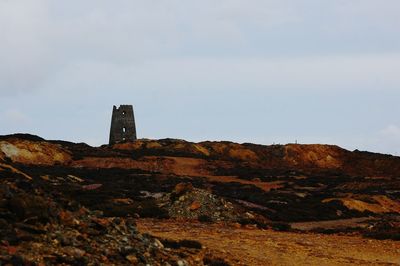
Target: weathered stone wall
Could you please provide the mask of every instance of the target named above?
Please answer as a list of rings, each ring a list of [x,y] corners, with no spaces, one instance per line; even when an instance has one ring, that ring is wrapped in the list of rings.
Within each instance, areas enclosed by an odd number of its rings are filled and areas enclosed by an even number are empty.
[[[137,139],[136,132],[135,122],[134,118],[133,107],[132,105],[120,105],[120,107],[113,106],[112,120],[111,123],[110,136],[109,143],[110,145],[123,142],[133,141]]]

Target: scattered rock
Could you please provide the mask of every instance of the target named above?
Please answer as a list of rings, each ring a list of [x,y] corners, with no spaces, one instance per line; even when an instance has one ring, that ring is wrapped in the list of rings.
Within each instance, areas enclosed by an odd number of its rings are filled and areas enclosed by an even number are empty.
[[[98,265],[102,264],[109,265],[135,265],[139,264],[148,265],[175,265],[179,263],[183,265],[194,265],[194,260],[203,256],[198,247],[202,245],[196,242],[182,241],[177,249],[167,250],[162,242],[152,236],[138,232],[134,219],[129,217],[103,217],[102,212],[94,211],[78,206],[74,211],[64,209],[65,206],[75,205],[72,200],[48,194],[39,187],[24,185],[5,185],[10,179],[2,178],[0,182],[0,202],[6,201],[0,208],[0,213],[9,212],[10,216],[0,216],[0,265]],[[13,183],[19,179],[11,179]]]
[[[129,205],[133,204],[133,200],[129,198],[116,198],[112,200],[113,202],[114,203],[122,205]]]
[[[172,193],[173,194],[177,196],[184,194],[193,190],[193,185],[190,183],[180,183],[176,185]]]
[[[199,209],[201,206],[201,204],[199,202],[195,201],[190,205],[189,209],[192,211]]]
[[[177,265],[180,266],[188,266],[189,264],[184,260],[179,260],[178,262],[177,260]]]
[[[101,185],[103,184],[89,184],[91,185],[86,185],[82,186],[82,189],[85,190],[95,190],[103,186]]]
[[[131,263],[134,265],[135,265],[139,262],[138,258],[134,255],[129,255],[125,257],[127,258],[126,259]]]
[[[154,242],[155,246],[159,248],[164,248],[164,245],[157,239],[155,239]]]
[[[229,221],[233,222],[237,221],[241,221],[243,217],[251,217],[256,219],[256,215],[249,212],[246,213],[241,207],[213,194],[207,190],[195,188],[189,183],[179,183],[170,194],[167,194],[159,200],[159,206],[168,211],[169,216],[173,218],[177,218],[196,219],[203,222],[222,221]],[[175,200],[178,191],[180,193],[179,199]]]
[[[63,253],[69,256],[76,257],[74,258],[79,258],[83,257],[86,253],[85,251],[75,247],[69,246],[62,248]]]
[[[399,215],[400,184],[398,180],[400,169],[400,157],[356,151],[350,152],[335,146],[323,145],[275,145],[269,146],[223,142],[206,142],[195,144],[180,140],[140,141],[95,148],[87,145],[56,141],[48,141],[28,136],[0,136],[0,264],[53,265],[59,264],[126,265],[134,264],[126,257],[131,256],[134,263],[156,265],[162,263],[166,265],[175,265],[186,262],[192,265],[224,265],[220,260],[204,260],[194,246],[178,242],[177,248],[170,248],[163,242],[159,243],[154,237],[138,233],[132,217],[173,218],[185,220],[196,219],[202,222],[227,222],[235,227],[250,228],[261,227],[261,216],[278,222],[267,224],[275,230],[291,230],[290,223],[296,221],[336,220],[370,215],[377,220],[364,231],[356,231],[367,237],[382,239],[399,239],[399,221],[390,217]],[[209,224],[198,224],[206,228]]]

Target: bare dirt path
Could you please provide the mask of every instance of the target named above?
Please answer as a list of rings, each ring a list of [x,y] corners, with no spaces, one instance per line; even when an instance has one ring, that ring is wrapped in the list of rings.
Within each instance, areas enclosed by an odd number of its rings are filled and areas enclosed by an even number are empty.
[[[307,231],[320,228],[325,229],[348,228],[366,227],[367,223],[365,222],[376,220],[378,219],[371,217],[361,217],[359,218],[342,219],[323,221],[305,222],[301,222],[291,223],[291,228],[298,230],[305,231]]]
[[[138,219],[138,228],[143,232],[147,232],[161,238],[167,238],[177,240],[187,239],[198,240],[206,247],[214,251],[216,255],[225,258],[234,265],[361,265],[400,265],[400,241],[385,241],[366,239],[354,236],[327,235],[304,233],[277,232],[268,230],[237,228],[229,226],[211,224],[204,224],[196,222],[184,222],[168,220],[160,220]]]

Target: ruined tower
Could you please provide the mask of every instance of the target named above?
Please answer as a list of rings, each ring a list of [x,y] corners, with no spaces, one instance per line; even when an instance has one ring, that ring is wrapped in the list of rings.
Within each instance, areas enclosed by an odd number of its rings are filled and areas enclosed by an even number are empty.
[[[117,143],[137,140],[135,122],[134,118],[133,107],[132,105],[120,105],[120,107],[113,106],[113,110],[111,124],[109,144],[111,145]]]

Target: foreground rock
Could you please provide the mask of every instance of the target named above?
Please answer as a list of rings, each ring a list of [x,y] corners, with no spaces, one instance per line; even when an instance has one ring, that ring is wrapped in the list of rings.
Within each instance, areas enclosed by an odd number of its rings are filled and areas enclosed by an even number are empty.
[[[209,191],[202,189],[194,188],[191,183],[178,183],[172,192],[173,193],[166,193],[163,197],[159,199],[159,206],[166,210],[171,218],[187,220],[193,219],[205,222],[221,222],[219,221],[229,222],[263,224],[265,225],[269,222],[265,218],[243,208],[238,205],[218,196],[213,194]]]
[[[138,232],[134,219],[127,217],[103,217],[101,212],[89,210],[72,201],[65,198],[61,195],[52,195],[45,192],[33,181],[27,182],[24,178],[14,177],[0,179],[0,264],[23,265],[147,265],[204,265],[211,255],[208,251],[200,246],[186,246],[173,249],[167,248],[157,239],[149,235]]]

